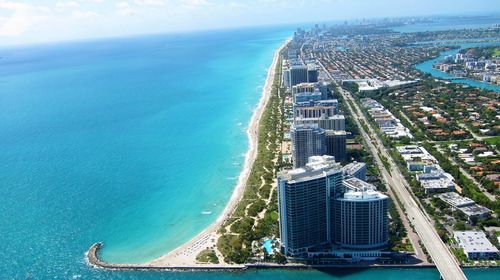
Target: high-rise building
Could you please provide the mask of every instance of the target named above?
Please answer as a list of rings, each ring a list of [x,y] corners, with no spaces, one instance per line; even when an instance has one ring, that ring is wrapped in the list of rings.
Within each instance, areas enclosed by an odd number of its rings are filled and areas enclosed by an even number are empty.
[[[318,118],[295,118],[294,121],[295,124],[318,124],[319,127],[324,129],[327,130],[334,130],[341,131],[345,130],[345,119],[344,115],[334,115],[332,116],[328,116],[330,117],[325,116]]]
[[[311,157],[310,162],[304,167],[281,172],[278,176],[278,200],[280,223],[280,236],[282,248],[285,254],[292,257],[304,256],[309,249],[331,243],[332,231],[330,220],[330,197],[335,188],[341,186],[342,172],[340,165],[336,163],[333,157],[325,156]]]
[[[307,66],[303,65],[292,65],[289,70],[290,72],[290,86],[294,87],[292,86],[302,83],[307,83],[308,81],[308,70]]]
[[[307,81],[310,83],[314,83],[318,82],[318,70],[316,66],[317,65],[311,64],[310,63],[307,67]]]
[[[325,136],[325,130],[321,129],[315,124],[307,124],[305,125],[293,125],[290,132],[292,143],[292,151],[294,166],[294,168],[305,166],[308,161],[309,157],[317,155],[324,155],[326,151]]]
[[[344,172],[344,177],[345,179],[353,177],[357,178],[361,180],[366,181],[366,172],[367,168],[365,163],[361,162],[357,162],[355,161],[346,165],[342,168]]]
[[[347,155],[346,150],[346,132],[344,131],[326,130],[325,132],[326,150],[326,154],[328,155],[335,156],[336,160],[338,161],[342,161],[346,160]]]
[[[335,230],[334,239],[335,243],[345,249],[362,250],[374,250],[386,247],[388,243],[388,210],[389,198],[385,195],[376,191],[374,186],[356,178],[351,178],[343,181],[342,183],[345,188],[345,192],[339,197],[335,199],[334,206],[334,226]]]
[[[338,100],[333,99],[331,100],[326,100],[314,101],[298,103],[294,104],[294,118],[314,118],[329,117],[335,115],[337,111],[338,105]]]
[[[320,101],[321,99],[321,92],[317,91],[311,92],[306,92],[298,93],[293,95],[294,99],[294,103],[300,103],[314,101]]]
[[[322,92],[321,88],[319,83],[301,83],[291,87],[292,94],[294,102],[295,103],[299,103],[324,100],[327,95]]]
[[[345,131],[345,116],[343,115],[334,115],[329,118],[330,119],[333,125],[329,127],[328,127],[325,125],[324,129],[327,129],[339,131]],[[321,124],[321,118],[320,120],[320,127],[322,127],[323,128]]]
[[[319,82],[317,85],[317,87],[322,94],[322,100],[327,100],[328,98],[329,90],[329,86],[330,84],[326,82]]]
[[[306,92],[314,92],[315,90],[315,84],[313,83],[302,83],[292,86],[292,94],[294,94]]]
[[[283,70],[282,77],[283,75],[283,85],[288,88],[291,87],[290,78],[290,71],[288,67],[284,67]]]
[[[283,171],[278,174],[278,201],[281,245],[285,254],[292,257],[307,257],[309,253],[316,254],[320,252],[327,253],[336,248],[344,250],[377,250],[385,248],[388,243],[388,208],[389,198],[385,195],[377,192],[375,186],[353,177],[345,179],[344,170],[331,156],[315,156],[310,158],[306,166],[287,171]]]

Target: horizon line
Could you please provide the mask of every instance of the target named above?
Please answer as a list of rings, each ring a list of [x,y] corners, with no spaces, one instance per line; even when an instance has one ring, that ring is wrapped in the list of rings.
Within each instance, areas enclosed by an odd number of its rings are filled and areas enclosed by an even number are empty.
[[[363,20],[405,19],[420,18],[453,17],[467,16],[471,17],[484,16],[496,16],[500,17],[500,11],[486,11],[484,12],[456,13],[447,13],[424,15],[402,16],[400,17],[386,16],[366,17],[345,19],[337,19],[313,21],[302,21],[266,24],[244,25],[232,27],[227,26],[223,27],[207,28],[201,28],[155,32],[146,32],[126,34],[116,35],[108,35],[89,37],[63,39],[59,39],[43,41],[38,41],[19,43],[10,43],[4,44],[0,43],[0,48],[25,47],[47,45],[68,44],[82,42],[102,41],[116,39],[128,39],[140,37],[144,37],[164,35],[171,35],[192,34],[219,31],[226,31],[247,29],[256,28],[282,27],[285,26],[297,25],[297,28],[301,28],[301,25],[328,24],[334,27],[333,23],[345,22],[350,23],[357,22]]]

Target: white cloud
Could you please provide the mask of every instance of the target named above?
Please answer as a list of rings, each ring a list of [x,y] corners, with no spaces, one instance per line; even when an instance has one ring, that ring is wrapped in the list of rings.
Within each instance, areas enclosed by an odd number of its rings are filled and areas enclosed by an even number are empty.
[[[66,9],[78,8],[80,5],[78,2],[74,1],[59,1],[61,2],[57,2],[55,6],[57,7],[55,8]]]
[[[98,16],[98,14],[94,12],[90,11],[74,11],[72,14],[73,17],[77,19],[84,19],[96,17]]]
[[[0,9],[11,11],[11,14],[4,17],[0,21],[0,36],[18,36],[27,32],[31,28],[37,24],[47,19],[48,17],[47,13],[50,12],[50,9],[46,7],[32,5],[25,3],[8,1],[4,1],[0,0]]]
[[[138,14],[138,11],[131,6],[128,2],[120,2],[115,5],[117,9],[116,12],[118,15],[125,16],[135,15]]]
[[[130,8],[130,4],[127,2],[120,2],[116,4],[116,7],[119,9],[123,9]]]
[[[167,3],[167,1],[163,0],[135,0],[134,3],[141,6],[165,6]]]
[[[183,0],[183,6],[187,8],[194,8],[207,6],[211,6],[214,5],[210,2],[206,0]]]

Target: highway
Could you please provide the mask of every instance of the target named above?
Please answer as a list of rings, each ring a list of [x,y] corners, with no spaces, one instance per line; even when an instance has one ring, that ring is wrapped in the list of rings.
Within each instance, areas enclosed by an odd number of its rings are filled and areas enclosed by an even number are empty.
[[[335,81],[331,75],[322,64],[318,61],[319,64],[332,81],[346,102],[345,103],[358,127],[367,147],[369,148],[374,157],[376,163],[381,171],[382,177],[392,191],[403,205],[408,218],[413,225],[421,240],[439,271],[443,279],[448,280],[454,280],[467,279],[460,267],[459,263],[438,235],[433,226],[432,222],[418,206],[407,187],[408,184],[385,147],[383,145],[376,133],[349,92],[342,89]],[[386,157],[390,167],[390,173],[384,166],[380,156]],[[367,132],[361,124],[363,120],[368,128]]]

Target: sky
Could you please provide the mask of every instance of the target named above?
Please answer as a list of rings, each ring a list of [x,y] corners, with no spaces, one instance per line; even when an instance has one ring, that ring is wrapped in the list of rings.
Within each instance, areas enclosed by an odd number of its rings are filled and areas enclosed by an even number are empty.
[[[415,16],[445,14],[460,14],[490,12],[500,13],[498,0],[326,0],[153,0],[18,0],[0,0],[0,45],[25,44],[43,42],[75,40],[93,38],[123,36],[139,34],[164,33],[249,26],[312,22],[319,22],[365,18]]]

